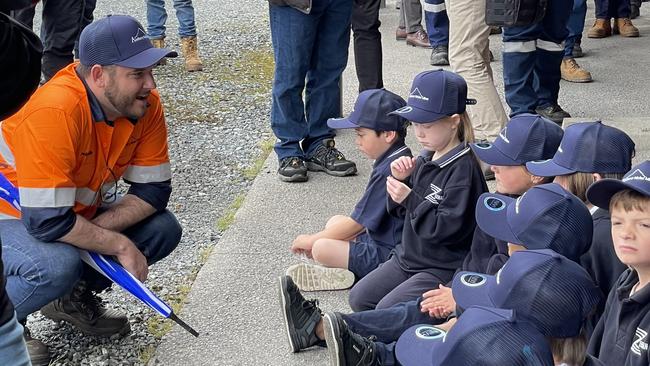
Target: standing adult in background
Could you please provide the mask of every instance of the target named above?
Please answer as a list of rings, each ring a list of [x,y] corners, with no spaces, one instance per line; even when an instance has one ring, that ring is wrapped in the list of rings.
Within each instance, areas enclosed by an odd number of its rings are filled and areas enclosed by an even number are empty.
[[[570,82],[583,83],[592,81],[592,77],[589,71],[585,70],[579,65],[575,59],[576,56],[582,56],[582,50],[580,46],[586,16],[587,8],[586,0],[573,0],[573,8],[567,24],[568,36],[565,42],[563,59],[561,65],[561,78]]]
[[[604,38],[615,34],[619,34],[624,37],[639,37],[639,30],[631,23],[631,13],[630,0],[595,0],[595,13],[596,19],[594,24],[588,32],[588,38]],[[613,28],[611,22],[613,17],[614,21]]]
[[[447,3],[447,12],[449,19],[450,32],[449,40],[450,44],[449,57],[452,70],[464,78],[468,88],[468,95],[476,96],[478,102],[474,105],[468,105],[467,110],[473,125],[477,140],[494,141],[508,118],[494,84],[490,60],[489,40],[490,28],[485,22],[486,8],[485,1],[467,0],[454,0]]]
[[[424,6],[426,25],[429,40],[432,50],[430,58],[430,64],[434,66],[440,66],[449,65],[448,47],[449,43],[449,20],[444,0],[424,0]]]
[[[88,25],[93,22],[94,18],[94,12],[96,5],[96,0],[84,0],[84,5],[82,17],[81,21],[79,25],[79,36],[84,28]],[[79,49],[78,45],[79,41],[79,37],[77,37],[77,41],[75,43],[74,51],[75,59],[79,59]]]
[[[173,0],[173,4],[179,24],[179,33],[181,44],[181,48],[185,61],[185,70],[191,72],[203,70],[203,65],[199,56],[197,36],[195,21],[195,12],[192,4],[192,0]],[[165,48],[165,37],[167,14],[165,7],[165,0],[146,0],[147,8],[147,35],[155,47],[160,48]],[[161,64],[166,64],[164,59]]]
[[[333,130],[327,126],[327,119],[341,116],[341,93],[340,86],[341,74],[347,65],[352,9],[352,0],[330,0],[314,1],[310,8],[311,1],[291,0],[269,0],[270,23],[275,63],[275,70],[272,90],[271,127],[277,139],[274,149],[279,159],[278,177],[284,182],[303,182],[308,180],[307,171],[322,171],[335,176],[356,175],[356,164],[347,160],[335,146]]]
[[[561,125],[564,118],[571,117],[558,104],[561,74],[560,69],[564,53],[563,43],[568,35],[567,24],[573,5],[573,1],[561,0],[548,0],[546,11],[543,19],[536,23],[526,26],[503,27],[503,63],[504,85],[506,101],[511,109],[511,116],[526,113],[537,113]]]
[[[73,62],[73,50],[80,31],[79,27],[82,17],[84,4],[84,0],[43,0],[42,22],[40,36],[44,47],[41,68],[44,82],[48,81],[60,70],[69,64]],[[35,13],[36,1],[30,6],[20,10],[13,11],[11,16],[33,30],[33,20]]]
[[[352,27],[354,42],[355,68],[359,84],[359,92],[369,89],[379,89],[383,88],[382,64],[382,49],[380,28],[379,12],[381,0],[354,0],[352,15]]]
[[[425,48],[431,48],[430,42],[428,36],[421,23],[422,19],[422,6],[419,0],[397,0],[401,2],[399,18],[399,24],[396,30],[396,40],[406,40],[407,45]]]

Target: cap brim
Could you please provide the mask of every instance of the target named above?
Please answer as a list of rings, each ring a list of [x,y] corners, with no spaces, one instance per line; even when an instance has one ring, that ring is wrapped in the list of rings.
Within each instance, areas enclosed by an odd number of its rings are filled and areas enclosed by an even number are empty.
[[[609,210],[610,201],[613,195],[622,190],[629,189],[645,194],[646,193],[640,191],[635,187],[622,181],[614,179],[603,179],[592,184],[587,190],[586,195],[588,201],[596,206],[605,210]]]
[[[477,157],[482,161],[490,165],[505,166],[519,166],[523,163],[514,160],[507,156],[497,149],[495,145],[490,143],[471,143],[470,147]]]
[[[443,345],[444,335],[443,331],[438,338],[424,338],[418,335],[418,328],[436,328],[430,325],[421,324],[411,327],[403,332],[399,338],[395,346],[395,355],[401,366],[433,366],[437,364],[436,362],[440,355],[439,348]]]
[[[177,57],[178,53],[165,48],[160,48],[152,47],[141,52],[125,60],[115,63],[115,64],[120,66],[138,69],[147,68],[156,65],[162,58],[167,57]]]
[[[327,120],[327,124],[329,128],[336,129],[345,129],[356,128],[361,127],[348,120],[350,119],[346,117],[344,118],[331,118]]]
[[[472,306],[477,306],[496,307],[489,294],[489,287],[496,281],[494,276],[463,271],[456,274],[454,277],[452,285],[452,294],[457,305],[464,310],[465,310]],[[466,282],[464,279],[467,276],[480,276],[484,277],[484,282],[479,284]]]
[[[567,175],[575,173],[576,171],[566,168],[557,164],[551,159],[535,161],[525,163],[528,171],[532,174],[536,176],[543,177],[550,177]]]
[[[479,198],[476,205],[476,213],[475,213],[477,224],[481,230],[490,236],[510,243],[523,245],[512,231],[507,221],[507,216],[508,206],[516,200],[500,194],[484,193]],[[497,208],[491,205],[493,199],[502,201],[503,206]]]
[[[446,114],[441,114],[424,110],[413,106],[408,105],[392,112],[388,113],[388,115],[397,115],[402,117],[412,122],[417,123],[430,123],[439,120],[443,118],[448,117]]]

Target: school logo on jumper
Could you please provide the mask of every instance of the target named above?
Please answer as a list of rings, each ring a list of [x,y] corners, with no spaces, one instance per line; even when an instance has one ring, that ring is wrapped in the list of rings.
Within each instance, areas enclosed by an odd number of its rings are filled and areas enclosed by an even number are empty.
[[[131,41],[133,43],[134,43],[146,38],[147,36],[143,29],[139,28],[138,29],[138,30],[134,36],[132,36]]]
[[[418,88],[415,88],[411,93],[409,96],[409,100],[410,98],[419,99],[425,101],[429,101],[429,98],[422,95]]]
[[[439,201],[442,200],[442,189],[433,184],[430,185],[430,186],[432,193],[431,193],[424,198],[434,204],[439,204]]]
[[[635,340],[632,344],[630,349],[635,355],[641,356],[642,352],[647,352],[648,348],[648,344],[647,340],[648,332],[638,327],[635,334]]]
[[[649,179],[640,169],[637,169],[627,176],[628,177],[623,178],[623,182],[626,182],[632,180],[639,180],[650,181],[650,177]]]
[[[507,136],[507,127],[505,127],[500,131],[499,136],[499,137],[507,143],[509,144],[510,142]]]

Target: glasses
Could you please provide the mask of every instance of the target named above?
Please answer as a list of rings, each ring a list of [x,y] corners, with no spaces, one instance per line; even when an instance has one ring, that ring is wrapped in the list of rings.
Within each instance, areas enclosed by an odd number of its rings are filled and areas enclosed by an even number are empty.
[[[118,185],[117,178],[114,172],[107,166],[108,173],[109,171],[111,176],[106,176],[102,181],[99,188],[94,197],[93,203],[98,201],[98,198],[102,204],[110,204],[114,203],[117,199],[118,193]],[[108,178],[112,178],[112,182],[106,182]]]

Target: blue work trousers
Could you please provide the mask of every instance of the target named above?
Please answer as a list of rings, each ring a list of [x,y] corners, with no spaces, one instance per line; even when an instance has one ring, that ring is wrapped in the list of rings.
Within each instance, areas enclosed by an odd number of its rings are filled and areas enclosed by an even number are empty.
[[[431,46],[434,47],[442,45],[447,46],[449,42],[449,21],[444,0],[424,0],[425,19],[427,31]]]
[[[503,53],[504,85],[506,101],[511,109],[510,117],[524,113],[535,113],[535,109],[557,104],[560,84],[560,66],[564,53],[564,42],[568,35],[567,26],[568,20],[573,7],[573,2],[565,0],[549,0],[546,14],[540,22],[529,26],[511,27],[505,27],[503,34]]]
[[[23,321],[27,316],[52,301],[68,293],[79,279],[84,279],[90,288],[98,293],[111,285],[111,281],[101,275],[89,266],[82,264],[78,249],[70,244],[59,242],[43,242],[30,235],[21,221],[17,219],[0,220],[0,237],[2,241],[2,259],[4,263],[4,274],[6,278],[6,291],[15,308],[18,320]],[[174,250],[180,241],[182,230],[179,223],[171,212],[165,210],[152,215],[141,222],[127,229],[123,233],[134,243],[147,259],[150,265],[164,258]]]
[[[573,6],[567,25],[568,36],[565,41],[564,54],[564,58],[572,57],[573,50],[576,43],[580,43],[585,23],[587,8],[586,0],[573,0]]]
[[[165,8],[165,0],[146,0],[147,10],[147,32],[150,39],[160,39],[165,38],[167,15]],[[195,15],[194,8],[191,0],[173,0],[173,4],[179,24],[178,32],[180,37],[189,37],[196,36]]]
[[[323,0],[314,2],[310,14],[305,14],[291,7],[270,5],[270,23],[275,62],[275,72],[272,90],[271,127],[278,140],[274,148],[279,160],[293,156],[309,158],[323,139],[334,137],[334,131],[327,126],[327,119],[341,116],[341,94],[340,87],[341,75],[347,64],[350,35],[352,7],[353,0]]]
[[[630,0],[595,0],[595,15],[597,19],[625,18],[630,18]]]

